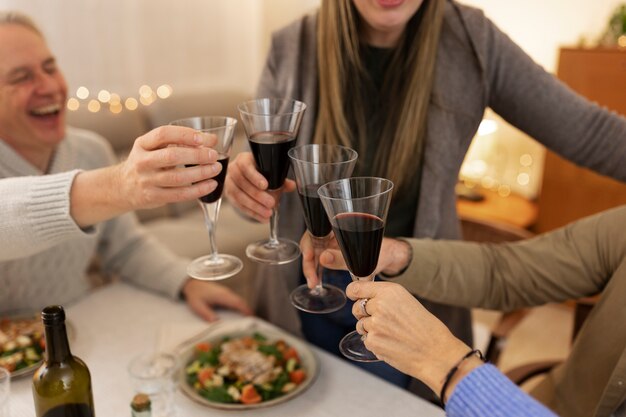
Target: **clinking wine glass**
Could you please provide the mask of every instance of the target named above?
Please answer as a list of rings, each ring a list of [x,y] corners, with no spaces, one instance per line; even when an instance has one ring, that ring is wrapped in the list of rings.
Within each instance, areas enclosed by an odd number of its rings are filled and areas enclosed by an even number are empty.
[[[252,260],[263,263],[277,265],[288,263],[294,261],[299,257],[301,252],[297,243],[291,240],[283,238],[278,239],[278,204],[282,188],[288,173],[289,167],[288,150],[295,146],[297,135],[306,105],[300,101],[288,99],[262,98],[241,103],[238,107],[243,125],[246,132],[257,169],[268,180],[268,192],[276,199],[276,204],[271,214],[269,239],[251,243],[246,249],[246,255]]]
[[[242,260],[232,255],[218,253],[216,242],[216,225],[221,204],[221,198],[229,160],[229,156],[234,136],[237,120],[231,117],[215,116],[205,116],[177,120],[171,123],[172,125],[189,127],[201,132],[215,135],[218,143],[213,147],[218,153],[218,161],[222,166],[222,170],[214,179],[218,184],[217,188],[212,192],[198,199],[199,204],[203,210],[205,224],[209,235],[209,254],[193,260],[187,267],[187,274],[194,278],[202,280],[219,280],[228,278],[240,272],[243,267]]]
[[[327,246],[331,236],[331,225],[318,194],[318,190],[322,185],[334,180],[351,177],[358,155],[356,151],[346,147],[335,145],[310,144],[294,147],[288,152],[295,175],[297,187],[308,232],[312,240],[315,256],[315,268],[320,283],[313,289],[309,289],[307,285],[301,285],[292,292],[290,297],[293,305],[303,311],[313,313],[328,313],[339,310],[346,303],[346,297],[343,291],[335,286],[322,284],[322,269],[319,263],[319,256]]]
[[[318,193],[331,223],[336,238],[351,275],[353,281],[373,281],[376,267],[384,234],[384,228],[393,188],[393,183],[387,179],[372,177],[358,177],[334,181],[326,184],[319,188]],[[339,347],[342,354],[348,358],[356,361],[367,362],[379,361],[375,355],[366,348],[361,336],[354,330],[342,339]]]

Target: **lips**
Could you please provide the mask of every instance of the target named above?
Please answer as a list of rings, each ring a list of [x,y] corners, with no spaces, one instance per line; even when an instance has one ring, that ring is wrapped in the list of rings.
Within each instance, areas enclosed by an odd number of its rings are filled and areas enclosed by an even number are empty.
[[[64,106],[59,102],[31,107],[28,112],[31,128],[36,130],[41,138],[47,138],[44,140],[56,142],[65,136]]]
[[[37,107],[30,110],[29,112],[31,116],[40,117],[44,117],[53,115],[57,115],[61,110],[61,104],[56,103],[46,105]]]
[[[402,4],[406,0],[377,0],[379,5],[383,7],[396,7]]]

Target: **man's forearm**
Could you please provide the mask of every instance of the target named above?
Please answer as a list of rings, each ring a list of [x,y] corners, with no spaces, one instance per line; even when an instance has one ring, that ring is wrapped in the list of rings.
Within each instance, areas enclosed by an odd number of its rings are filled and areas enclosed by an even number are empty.
[[[109,167],[81,172],[77,174],[73,182],[70,193],[70,214],[79,227],[84,228],[110,219],[126,212],[132,210],[131,202],[122,200],[116,178],[118,171],[118,165]]]

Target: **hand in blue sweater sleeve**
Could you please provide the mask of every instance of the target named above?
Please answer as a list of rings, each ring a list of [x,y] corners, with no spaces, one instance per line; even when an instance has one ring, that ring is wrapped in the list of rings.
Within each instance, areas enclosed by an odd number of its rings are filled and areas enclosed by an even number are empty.
[[[475,369],[459,382],[455,389],[446,406],[447,416],[452,417],[508,417],[512,416],[521,417],[529,416],[536,417],[556,417],[554,413],[517,387],[493,365],[487,364]]]

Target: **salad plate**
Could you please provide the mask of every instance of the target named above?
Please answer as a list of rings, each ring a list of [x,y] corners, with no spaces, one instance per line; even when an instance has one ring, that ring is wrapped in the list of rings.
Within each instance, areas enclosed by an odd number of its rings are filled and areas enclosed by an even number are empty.
[[[45,348],[43,325],[37,313],[20,312],[18,313],[4,313],[0,314],[0,367],[6,368],[11,374],[12,378],[18,377],[32,373],[41,365]]]
[[[0,313],[0,366],[10,371],[12,379],[31,374],[40,367],[44,359],[45,345],[44,329],[39,312],[25,311]],[[66,321],[67,336],[70,341],[74,340],[75,331],[70,321]]]
[[[306,342],[262,320],[252,317],[247,317],[214,324],[205,331],[180,346],[177,351],[181,367],[179,381],[182,392],[194,401],[210,407],[227,410],[240,410],[267,407],[285,402],[304,392],[314,381],[319,371],[319,361]]]

